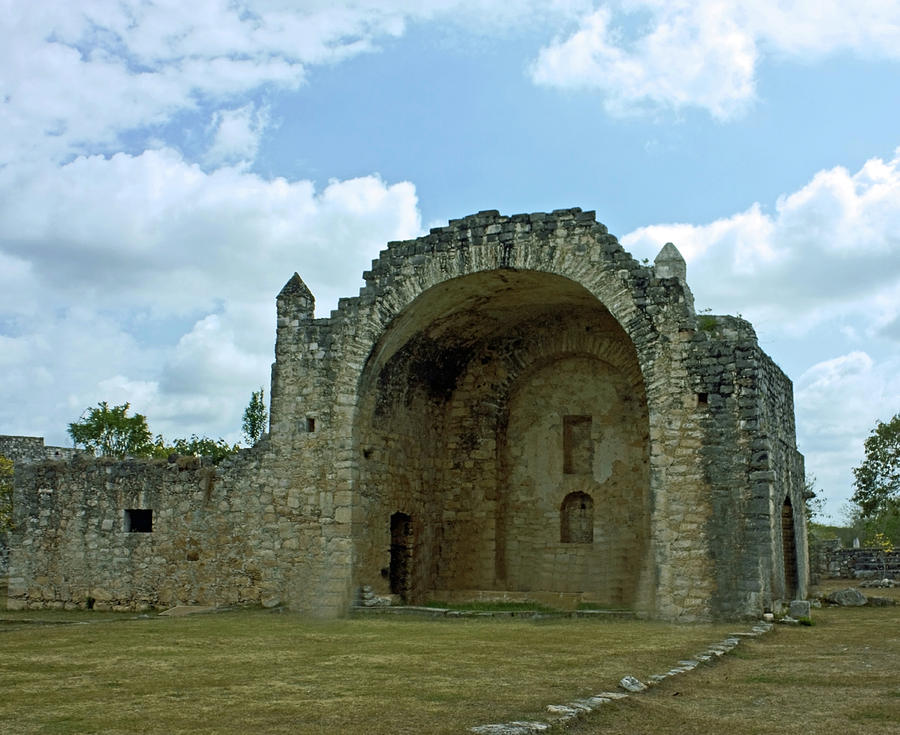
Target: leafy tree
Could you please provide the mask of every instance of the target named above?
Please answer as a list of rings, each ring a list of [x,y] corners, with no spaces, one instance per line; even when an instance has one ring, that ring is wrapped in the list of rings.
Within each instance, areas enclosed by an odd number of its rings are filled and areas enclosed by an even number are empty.
[[[69,424],[68,431],[76,447],[80,445],[95,454],[114,457],[137,456],[150,456],[153,452],[153,442],[146,418],[143,414],[126,415],[131,405],[127,402],[121,405],[110,407],[105,401],[98,403],[96,408],[86,409],[79,421]]]
[[[180,455],[189,455],[210,458],[216,464],[239,449],[238,445],[230,445],[222,438],[215,440],[208,437],[199,437],[194,433],[189,439],[176,439],[173,443],[173,450]]]
[[[896,414],[891,420],[885,423],[879,421],[864,444],[865,458],[859,466],[853,469],[855,489],[852,500],[860,510],[859,514],[870,536],[879,532],[896,541],[900,539],[900,414]]]
[[[812,473],[805,476],[803,494],[808,533],[809,544],[831,537],[826,526],[818,522],[818,519],[824,516],[825,499],[816,488],[817,479]]]
[[[0,533],[8,531],[12,526],[13,462],[4,456],[0,454]]]
[[[165,441],[162,435],[157,435],[152,446],[151,456],[159,458],[166,458],[173,454],[184,456],[193,456],[211,459],[215,465],[226,457],[236,452],[240,449],[239,445],[230,445],[223,438],[213,439],[205,436],[201,437],[194,433],[189,439],[177,438],[170,444]]]
[[[242,432],[247,442],[251,446],[257,442],[265,432],[268,415],[264,399],[264,391],[262,387],[252,393],[250,401],[243,415]]]

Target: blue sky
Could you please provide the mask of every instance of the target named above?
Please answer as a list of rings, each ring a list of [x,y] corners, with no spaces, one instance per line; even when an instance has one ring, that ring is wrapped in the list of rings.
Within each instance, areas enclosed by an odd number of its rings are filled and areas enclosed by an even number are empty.
[[[762,345],[794,380],[799,444],[835,518],[852,491],[850,469],[862,459],[862,441],[875,423],[900,411],[900,9],[896,2],[735,0],[731,2],[470,0],[329,2],[274,0],[167,2],[124,0],[24,3],[0,0],[0,371],[0,432],[46,436],[48,443],[68,444],[65,427],[96,401],[127,401],[169,439],[195,432],[235,441],[251,390],[268,384],[274,337],[274,295],[295,270],[308,282],[324,315],[341,296],[355,295],[364,269],[388,240],[418,236],[431,227],[485,208],[510,214],[576,206],[593,210],[636,258],[652,258],[668,239],[683,251],[698,308],[743,315],[754,323]]]

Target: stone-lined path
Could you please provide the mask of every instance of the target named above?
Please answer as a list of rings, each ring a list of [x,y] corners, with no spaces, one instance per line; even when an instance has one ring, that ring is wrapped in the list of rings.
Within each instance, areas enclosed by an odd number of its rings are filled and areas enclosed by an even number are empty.
[[[664,672],[649,676],[646,681],[641,681],[632,676],[627,676],[620,680],[619,686],[624,692],[604,691],[587,698],[579,699],[562,704],[551,704],[546,706],[547,718],[541,721],[515,721],[474,726],[468,730],[477,735],[527,735],[548,731],[555,725],[572,720],[612,702],[636,695],[661,682],[668,678],[686,673],[705,663],[715,660],[737,647],[742,638],[754,638],[769,632],[774,626],[770,623],[760,623],[747,632],[733,633],[721,641],[713,644],[691,658],[678,661],[676,665]]]

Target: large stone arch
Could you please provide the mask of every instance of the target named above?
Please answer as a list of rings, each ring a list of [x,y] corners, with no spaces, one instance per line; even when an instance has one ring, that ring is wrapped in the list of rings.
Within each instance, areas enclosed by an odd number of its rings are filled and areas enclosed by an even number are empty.
[[[356,538],[356,581],[382,587],[389,574],[389,519],[398,512],[411,518],[413,551],[408,598],[421,602],[431,596],[470,596],[487,591],[587,599],[612,605],[650,607],[649,500],[649,425],[643,376],[634,343],[603,303],[582,284],[557,274],[532,270],[480,270],[430,286],[393,318],[368,356],[359,384],[360,403],[353,432],[358,468],[356,480],[364,526]],[[559,539],[561,501],[575,487],[594,494],[599,506],[597,544],[567,544]],[[594,419],[595,471],[567,476],[563,467],[565,417],[572,415]],[[523,448],[534,441],[533,418],[549,436],[542,461]]]
[[[794,439],[790,382],[760,349],[750,324],[730,317],[695,316],[683,259],[671,243],[664,246],[652,265],[635,261],[589,212],[566,210],[508,217],[489,211],[454,221],[415,240],[390,243],[363,275],[366,285],[324,319],[313,318],[313,296],[295,273],[278,297],[278,335],[272,385],[271,442],[279,486],[302,526],[285,585],[295,607],[334,614],[347,608],[362,584],[390,589],[391,517],[403,519],[404,594],[415,602],[434,592],[539,587],[545,592],[640,608],[660,618],[691,620],[758,613],[772,597],[778,555],[771,505],[778,478],[793,489],[803,472]],[[516,453],[508,429],[525,441],[534,421],[521,421],[522,406],[542,406],[547,455],[577,465],[591,450],[565,448],[565,433],[601,442],[603,409],[557,406],[568,398],[529,384],[568,371],[596,397],[613,382],[615,401],[629,396],[635,450],[623,462],[639,491],[627,496],[598,480],[563,478],[566,485],[544,481],[534,503],[546,522],[524,521],[508,510],[530,480],[515,479]],[[592,543],[622,550],[621,560],[589,559],[590,552],[562,538],[562,509],[568,496],[592,508]],[[509,560],[520,554],[523,534],[536,542],[526,551],[543,575],[524,574]],[[579,558],[584,570],[610,569],[604,580],[568,570],[556,575],[557,560]],[[611,507],[632,512],[620,517],[604,512]],[[560,536],[537,538],[552,527]],[[630,532],[614,538],[608,528]]]

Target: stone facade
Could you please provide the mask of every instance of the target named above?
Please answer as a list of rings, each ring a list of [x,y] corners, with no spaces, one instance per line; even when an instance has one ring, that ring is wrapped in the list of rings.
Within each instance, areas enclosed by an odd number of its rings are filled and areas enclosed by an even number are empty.
[[[682,257],[667,243],[652,266],[638,264],[590,213],[578,209],[509,217],[490,211],[457,220],[414,241],[390,243],[373,263],[358,297],[342,299],[329,318],[313,318],[314,298],[296,273],[277,297],[276,359],[272,371],[270,436],[217,468],[180,462],[109,463],[79,460],[33,465],[16,472],[18,529],[13,543],[10,605],[85,604],[120,606],[280,601],[298,610],[328,616],[346,612],[362,584],[415,604],[435,599],[497,596],[594,603],[676,621],[757,616],[777,600],[805,596],[808,574],[801,454],[796,451],[791,382],[760,349],[751,325],[739,318],[695,315]],[[152,531],[134,531],[150,517]]]

